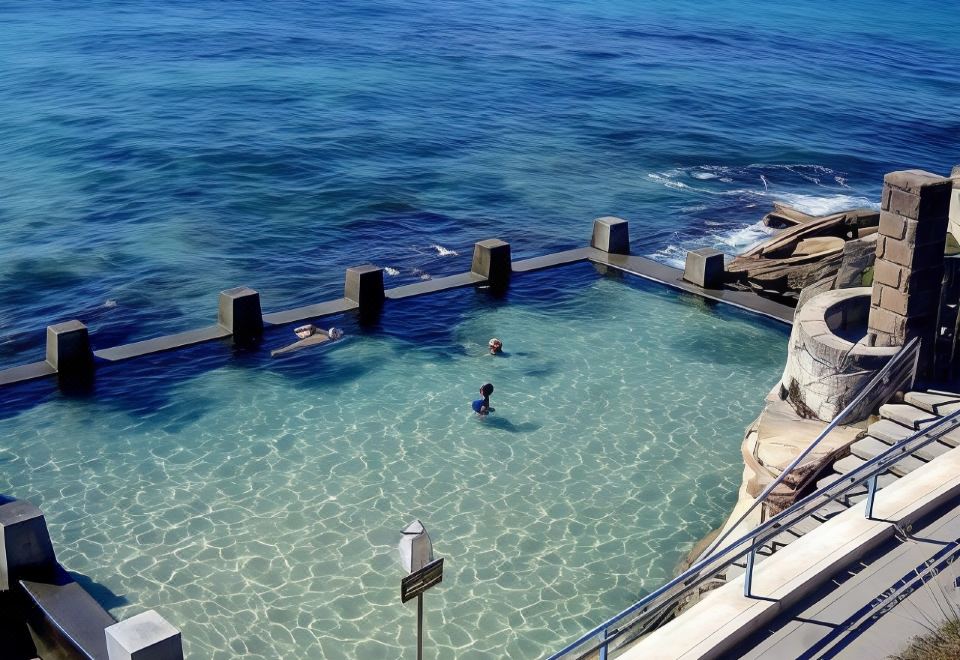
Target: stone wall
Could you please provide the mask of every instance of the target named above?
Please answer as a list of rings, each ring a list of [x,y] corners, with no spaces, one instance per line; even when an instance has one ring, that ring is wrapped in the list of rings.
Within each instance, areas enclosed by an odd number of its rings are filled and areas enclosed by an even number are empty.
[[[923,352],[930,353],[939,305],[940,287],[943,275],[943,259],[952,184],[950,179],[919,170],[891,172],[884,177],[874,279],[869,319],[870,341],[877,346],[901,346],[914,337],[921,337]]]

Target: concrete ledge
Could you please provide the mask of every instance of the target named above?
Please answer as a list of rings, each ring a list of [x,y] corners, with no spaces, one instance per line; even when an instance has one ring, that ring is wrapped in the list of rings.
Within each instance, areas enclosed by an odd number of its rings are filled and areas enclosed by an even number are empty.
[[[873,520],[864,518],[864,501],[836,516],[761,562],[754,568],[753,587],[754,598],[743,597],[744,574],[709,593],[692,608],[633,645],[620,657],[631,660],[670,658],[717,658],[734,651],[737,644],[759,629],[783,608],[790,606],[828,580],[846,565],[893,535],[898,526],[906,526],[960,495],[960,447],[950,451],[879,491],[876,497]]]
[[[424,281],[391,289],[386,292],[386,297],[391,300],[397,300],[480,284],[487,282],[486,278],[478,274],[471,272]]]
[[[356,310],[358,306],[358,302],[345,298],[301,307],[289,310],[265,314],[263,318],[265,323],[270,326],[285,325]]]
[[[18,383],[56,375],[57,371],[47,361],[42,361],[14,367],[0,371],[0,386]]]
[[[99,359],[109,362],[117,362],[156,353],[187,347],[217,339],[223,339],[231,336],[231,332],[222,326],[216,325],[199,329],[119,346],[96,351],[94,355]]]
[[[103,630],[116,621],[80,586],[61,569],[57,580],[46,582],[19,581],[27,607],[26,616],[31,636],[40,655],[44,658],[92,658],[103,659],[108,656]]]
[[[608,266],[627,273],[714,301],[727,304],[786,324],[792,324],[794,315],[794,308],[759,296],[751,291],[716,289],[706,289],[683,279],[682,271],[647,258],[633,255],[618,255],[591,248],[590,261],[602,265]]]
[[[513,262],[512,269],[514,273],[519,273],[532,272],[549,268],[556,267],[589,260],[590,256],[592,252],[590,248],[579,248],[570,250]]]

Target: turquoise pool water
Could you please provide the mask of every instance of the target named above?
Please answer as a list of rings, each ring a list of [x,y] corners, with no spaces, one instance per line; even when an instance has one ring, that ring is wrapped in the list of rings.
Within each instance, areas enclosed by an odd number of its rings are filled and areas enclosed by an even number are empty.
[[[262,352],[232,355],[226,346],[210,346],[104,370],[91,397],[49,394],[49,382],[2,393],[0,491],[33,501],[44,509],[59,557],[118,618],[153,607],[182,630],[191,657],[394,658],[410,653],[415,640],[415,604],[400,605],[396,546],[402,526],[417,517],[424,521],[447,565],[443,583],[426,595],[426,656],[439,658],[536,657],[554,650],[665,581],[694,542],[724,521],[742,473],[739,442],[781,369],[786,343],[783,328],[636,280],[599,276],[587,265],[522,278],[502,300],[466,289],[387,308],[379,328],[360,329],[341,318],[349,337],[338,345],[273,361]],[[493,381],[495,414],[483,421],[470,413],[469,402],[484,381]],[[493,335],[503,338],[507,357],[486,357],[484,343]],[[266,337],[272,347],[293,338],[286,328]]]

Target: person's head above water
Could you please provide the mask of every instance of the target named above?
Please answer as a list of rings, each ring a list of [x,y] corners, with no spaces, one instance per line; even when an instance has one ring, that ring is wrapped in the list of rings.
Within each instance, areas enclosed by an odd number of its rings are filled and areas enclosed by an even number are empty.
[[[499,353],[502,349],[502,342],[496,338],[489,339],[488,346],[491,354]]]
[[[487,398],[492,395],[494,390],[494,386],[489,383],[485,383],[480,389],[480,393],[483,397]]]

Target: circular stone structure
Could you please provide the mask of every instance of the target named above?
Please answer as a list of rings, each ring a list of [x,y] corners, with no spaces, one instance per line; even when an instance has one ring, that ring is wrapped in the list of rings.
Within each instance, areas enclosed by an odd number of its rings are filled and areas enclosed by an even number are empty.
[[[785,368],[781,383],[781,395],[803,416],[828,421],[833,419],[856,395],[867,381],[899,351],[900,347],[876,347],[868,344],[867,329],[871,292],[870,286],[824,292],[812,298],[797,312],[792,329]]]

